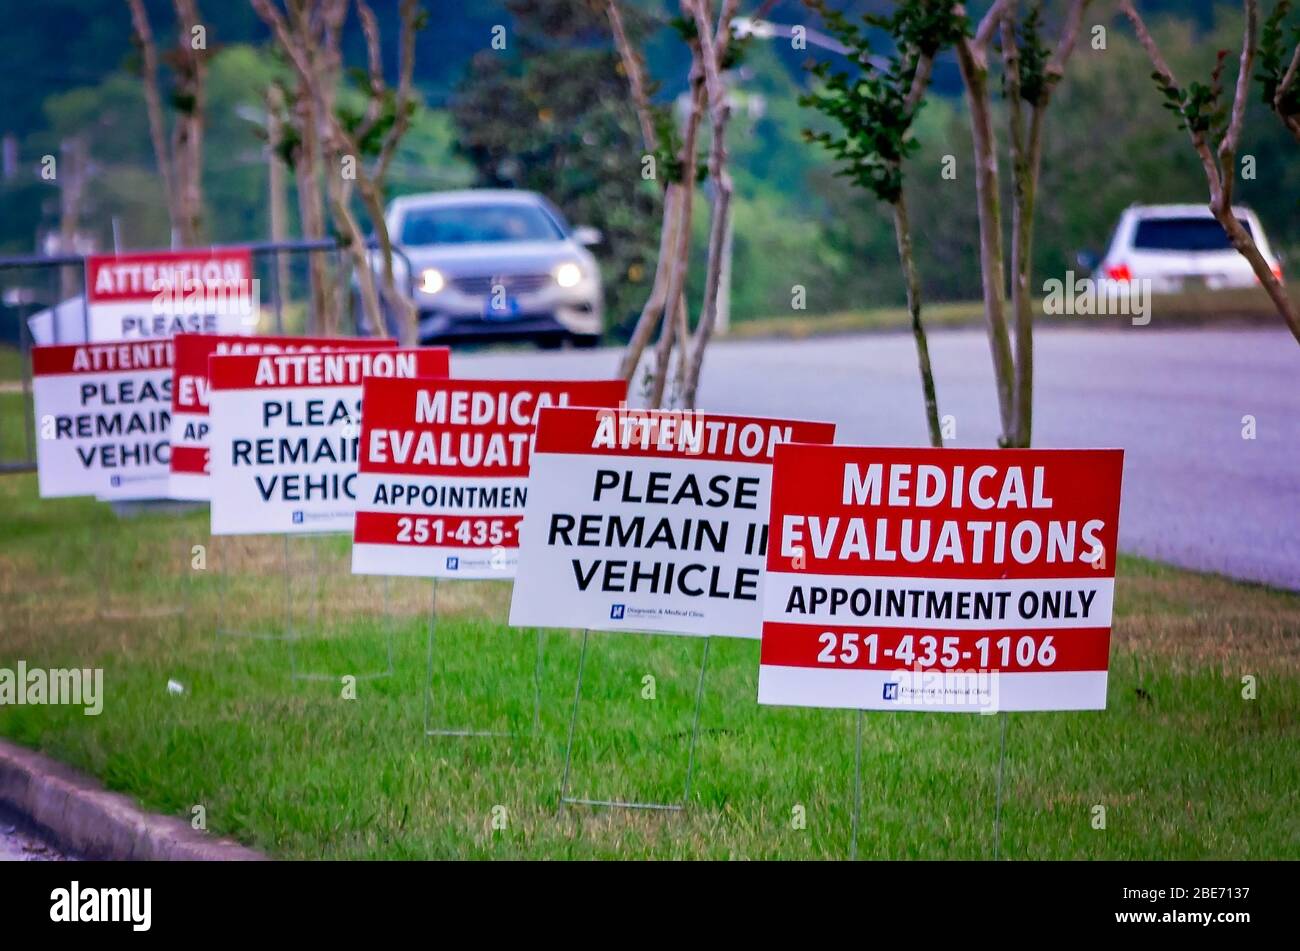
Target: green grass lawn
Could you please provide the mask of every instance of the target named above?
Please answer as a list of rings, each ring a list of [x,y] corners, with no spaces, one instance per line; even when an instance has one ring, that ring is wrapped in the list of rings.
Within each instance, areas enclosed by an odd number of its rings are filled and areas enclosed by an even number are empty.
[[[23,356],[17,348],[6,344],[0,344],[0,383],[21,381],[23,370]]]
[[[103,666],[106,700],[98,718],[68,707],[0,707],[0,733],[85,769],[156,810],[187,817],[202,804],[209,828],[283,857],[838,858],[849,855],[856,713],[759,707],[755,702],[758,644],[720,639],[712,642],[690,805],[682,815],[556,807],[581,634],[555,630],[544,634],[540,729],[532,735],[535,635],[504,625],[509,588],[499,583],[445,582],[439,587],[432,712],[436,725],[515,731],[519,738],[425,738],[423,725],[430,582],[352,578],[344,538],[291,541],[293,643],[233,634],[286,634],[283,539],[210,539],[204,510],[118,519],[107,506],[86,500],[39,501],[32,475],[0,478],[0,666]],[[1300,858],[1300,597],[1123,558],[1119,570],[1109,709],[1104,712],[1010,715],[1001,854],[1010,858]],[[860,857],[983,858],[992,855],[1000,718],[899,713],[864,716]],[[681,795],[702,640],[598,633],[591,636],[571,777],[571,795],[673,801]],[[391,645],[394,674],[357,683],[356,700],[343,699],[341,681],[293,680],[292,672],[364,675],[386,670]],[[1241,677],[1257,677],[1258,699],[1243,700]],[[1106,829],[1093,829],[1094,806],[1105,806]],[[192,568],[195,545],[205,546],[206,568]],[[655,677],[655,699],[642,699],[646,675]]]

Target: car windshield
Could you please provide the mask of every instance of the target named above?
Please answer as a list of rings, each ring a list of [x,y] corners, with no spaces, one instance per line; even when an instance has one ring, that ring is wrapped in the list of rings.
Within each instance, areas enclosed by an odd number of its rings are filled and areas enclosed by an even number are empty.
[[[404,216],[401,243],[409,245],[454,244],[559,240],[564,235],[547,213],[538,206],[515,203],[499,204],[463,204],[410,209]]]
[[[1219,251],[1233,250],[1224,230],[1215,219],[1203,217],[1171,217],[1167,218],[1147,218],[1139,221],[1133,241],[1133,248],[1140,250],[1189,252]],[[1251,229],[1247,220],[1238,219],[1249,233]]]

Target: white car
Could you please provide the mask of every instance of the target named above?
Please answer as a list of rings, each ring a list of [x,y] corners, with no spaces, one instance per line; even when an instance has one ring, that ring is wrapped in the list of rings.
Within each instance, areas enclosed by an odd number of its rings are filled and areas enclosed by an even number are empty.
[[[602,338],[604,314],[603,290],[598,265],[587,247],[603,240],[599,231],[591,228],[570,228],[561,213],[542,196],[529,191],[478,189],[402,196],[389,203],[385,218],[393,242],[403,254],[395,255],[394,266],[402,280],[409,260],[415,302],[419,312],[419,336],[423,343],[490,340],[531,340],[550,347],[568,340],[578,346],[595,346]]]
[[[1109,247],[1094,269],[1094,276],[1102,281],[1126,282],[1148,280],[1154,293],[1172,293],[1202,289],[1215,290],[1256,286],[1258,282],[1250,263],[1232,247],[1224,230],[1205,205],[1134,205],[1125,210],[1113,235]],[[1234,214],[1253,236],[1255,243],[1277,277],[1282,278],[1281,262],[1273,253],[1256,215],[1246,207],[1234,207]]]

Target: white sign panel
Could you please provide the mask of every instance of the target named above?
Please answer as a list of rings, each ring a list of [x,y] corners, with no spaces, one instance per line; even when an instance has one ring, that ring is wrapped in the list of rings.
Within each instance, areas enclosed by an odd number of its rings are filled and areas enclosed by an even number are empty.
[[[834,424],[689,412],[573,409],[544,411],[540,419],[521,537],[519,568],[511,605],[511,625],[759,638],[762,624],[761,584],[768,534],[767,520],[772,456],[776,446],[790,442],[831,443]]]
[[[368,379],[353,551],[353,573],[482,579],[514,577],[521,519],[527,495],[531,452],[538,413],[548,406],[616,406],[626,397],[624,381],[461,380],[421,381]]]
[[[214,535],[346,532],[352,529],[363,379],[369,377],[399,378],[444,377],[448,372],[449,352],[445,347],[346,352],[210,356],[208,377],[211,385],[209,408],[210,438],[211,530]]]
[[[169,340],[147,342],[42,346],[32,348],[33,390],[39,490],[42,498],[89,495],[111,500],[150,499],[166,497],[170,449],[170,414],[173,347]]]
[[[173,499],[206,500],[210,499],[208,402],[210,386],[208,378],[209,358],[214,355],[326,352],[344,350],[387,349],[397,345],[392,340],[359,338],[219,335],[181,333],[173,338],[175,349],[172,389],[172,422],[169,494]]]
[[[142,252],[117,255],[92,255],[86,258],[86,298],[90,338],[93,342],[165,338],[184,332],[197,333],[246,334],[255,333],[259,319],[257,283],[253,278],[252,255],[248,248]]]
[[[794,445],[778,448],[774,463],[758,699],[761,704],[945,712],[977,712],[1105,709],[1123,450],[924,449]]]

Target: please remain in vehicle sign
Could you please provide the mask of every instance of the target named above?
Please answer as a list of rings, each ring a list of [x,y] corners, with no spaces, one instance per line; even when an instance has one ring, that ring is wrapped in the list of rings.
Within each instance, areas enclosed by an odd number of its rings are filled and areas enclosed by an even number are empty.
[[[209,356],[211,530],[214,535],[235,534],[347,532],[351,529],[356,496],[358,437],[361,423],[363,380],[375,377],[445,377],[450,366],[447,348],[405,348],[381,350]]]
[[[166,497],[170,449],[170,409],[174,349],[170,340],[125,343],[39,346],[32,349],[33,399],[37,440],[38,481],[41,498],[88,495],[110,500],[151,499]]]
[[[760,703],[878,710],[991,711],[1103,709],[1105,705],[1123,450],[957,450],[800,446],[778,446],[774,467],[759,686]]]
[[[174,336],[175,357],[172,382],[171,447],[169,496],[176,499],[206,500],[210,498],[209,458],[210,454],[209,393],[209,357],[216,355],[238,355],[390,349],[396,346],[396,341],[381,339],[325,337],[251,336],[182,333]]]
[[[515,626],[583,627],[589,629],[758,638],[761,628],[760,584],[768,536],[767,515],[772,454],[778,445],[792,440],[825,443],[834,439],[834,424],[689,412],[574,409],[544,411],[540,417],[510,621]]]

